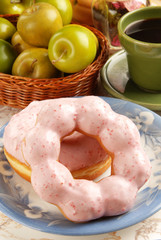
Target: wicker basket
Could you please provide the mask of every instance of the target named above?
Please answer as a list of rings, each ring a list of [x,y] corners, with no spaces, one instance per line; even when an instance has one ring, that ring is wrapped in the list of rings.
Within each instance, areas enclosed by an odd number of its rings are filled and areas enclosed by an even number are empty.
[[[88,95],[94,94],[96,89],[97,83],[97,78],[99,71],[106,61],[109,55],[109,45],[107,40],[105,36],[101,32],[90,26],[86,26],[97,36],[100,45],[100,49],[96,60],[85,69],[77,73],[69,75],[65,77],[58,78],[42,79],[35,79],[23,77],[16,76],[0,73],[0,104],[7,105],[12,107],[23,108],[27,106],[31,101],[36,100],[40,100],[56,98],[65,97],[79,96]],[[16,25],[18,15],[2,15]]]

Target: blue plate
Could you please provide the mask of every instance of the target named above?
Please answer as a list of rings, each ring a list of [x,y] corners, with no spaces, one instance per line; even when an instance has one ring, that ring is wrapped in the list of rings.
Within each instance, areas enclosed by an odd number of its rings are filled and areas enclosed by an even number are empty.
[[[103,218],[86,223],[76,224],[69,221],[65,218],[63,216],[56,207],[41,200],[35,193],[32,188],[31,184],[25,181],[14,172],[8,163],[3,152],[3,134],[5,126],[0,129],[0,210],[6,215],[16,221],[27,226],[41,231],[55,234],[76,236],[101,234],[119,230],[128,227],[141,221],[147,218],[156,212],[161,209],[161,117],[149,110],[136,104],[122,100],[104,97],[103,99],[110,104],[113,110],[126,116],[132,119],[140,131],[141,139],[144,149],[148,153],[152,166],[152,173],[149,180],[138,193],[134,207],[127,213],[119,216]]]

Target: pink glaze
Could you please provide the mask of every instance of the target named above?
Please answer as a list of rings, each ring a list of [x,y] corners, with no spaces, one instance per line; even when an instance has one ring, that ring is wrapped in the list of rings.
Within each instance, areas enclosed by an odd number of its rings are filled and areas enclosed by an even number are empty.
[[[89,167],[103,160],[107,157],[107,154],[100,145],[96,139],[89,137],[75,131],[72,135],[67,137],[62,140],[59,161],[68,168],[71,172],[85,167]],[[24,156],[22,152],[22,141],[24,141],[26,135],[35,125],[37,121],[37,117],[40,110],[43,104],[46,104],[46,100],[40,104],[40,103],[36,101],[31,103],[28,107],[12,117],[12,124],[9,123],[7,127],[7,133],[5,133],[5,136],[9,133],[7,143],[5,143],[5,147],[6,145],[9,153],[21,162],[28,165],[28,161],[25,161]],[[7,137],[5,137],[4,140],[5,141]],[[72,147],[72,152],[71,150]]]
[[[96,139],[93,138],[85,135],[78,132],[74,132],[73,134],[63,139],[61,143],[61,149],[59,158],[59,162],[66,166],[71,172],[87,167],[89,167],[94,164],[98,163],[107,158],[107,152],[105,152]]]
[[[4,146],[11,155],[24,157],[23,161],[28,162],[32,170],[31,182],[38,195],[43,199],[58,206],[66,217],[72,221],[79,222],[87,221],[105,216],[111,216],[121,214],[131,209],[135,201],[137,192],[142,185],[148,180],[151,170],[150,162],[143,149],[140,142],[140,136],[137,128],[133,122],[126,117],[113,112],[110,106],[99,97],[91,96],[80,98],[69,98],[49,100],[31,103],[27,108],[13,118],[5,129],[4,138]],[[84,180],[75,180],[68,169],[58,161],[60,153],[60,140],[71,133],[76,130],[83,132],[88,135],[92,136],[101,142],[103,146],[113,158],[113,169],[114,175],[107,177],[96,183],[92,181]],[[28,114],[32,108],[35,112],[29,119]],[[21,122],[27,122],[27,131],[25,123],[21,124]]]

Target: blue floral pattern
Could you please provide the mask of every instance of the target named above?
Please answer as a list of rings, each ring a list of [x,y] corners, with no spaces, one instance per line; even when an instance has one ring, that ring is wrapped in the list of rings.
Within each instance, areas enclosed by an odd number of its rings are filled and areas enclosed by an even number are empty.
[[[109,103],[113,110],[130,118],[136,125],[140,132],[140,135],[143,146],[149,157],[152,165],[152,173],[149,180],[138,193],[135,205],[132,210],[127,213],[120,216],[104,218],[87,223],[77,224],[71,222],[66,219],[55,206],[45,202],[38,197],[32,188],[31,184],[25,181],[14,172],[7,161],[3,152],[3,134],[5,126],[0,129],[0,206],[0,210],[13,219],[30,227],[46,232],[65,235],[88,235],[105,233],[118,230],[129,226],[141,221],[150,216],[160,209],[161,209],[161,137],[161,117],[149,110],[136,104],[117,99],[103,97],[103,99]]]

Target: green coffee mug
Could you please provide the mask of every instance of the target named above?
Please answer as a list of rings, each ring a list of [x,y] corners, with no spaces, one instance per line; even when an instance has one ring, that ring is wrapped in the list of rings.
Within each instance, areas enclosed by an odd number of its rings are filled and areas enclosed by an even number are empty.
[[[161,6],[149,6],[151,7],[140,8],[142,9],[135,10],[126,14],[119,20],[118,25],[118,29],[119,39],[122,46],[125,50],[127,54],[127,58],[130,76],[134,83],[143,89],[147,91],[161,91],[161,43],[151,43],[134,39],[134,38],[130,37],[125,33],[125,29],[132,23],[138,20],[146,19],[161,18]]]

